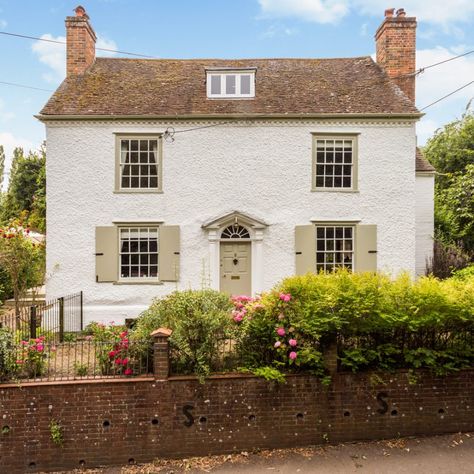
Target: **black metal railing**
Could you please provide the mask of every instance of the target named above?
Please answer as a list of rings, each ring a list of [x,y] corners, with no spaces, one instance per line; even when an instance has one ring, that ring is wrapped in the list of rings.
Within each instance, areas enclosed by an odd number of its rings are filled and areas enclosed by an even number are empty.
[[[67,341],[68,335],[80,332],[83,328],[83,293],[81,292],[58,298],[54,300],[26,305],[24,304],[17,310],[13,308],[0,315],[0,327],[7,328],[15,332],[17,340],[32,339],[42,336],[48,341],[53,342],[62,342]]]
[[[12,382],[24,383],[52,381],[122,378],[150,375],[153,371],[152,354],[149,350],[144,350],[149,342],[136,341],[128,343],[126,347],[116,341],[98,341],[87,338],[70,342],[56,343],[46,340],[43,335],[35,339],[24,340],[19,342],[14,341],[9,345],[4,344],[0,349],[2,361],[0,365],[0,382]]]

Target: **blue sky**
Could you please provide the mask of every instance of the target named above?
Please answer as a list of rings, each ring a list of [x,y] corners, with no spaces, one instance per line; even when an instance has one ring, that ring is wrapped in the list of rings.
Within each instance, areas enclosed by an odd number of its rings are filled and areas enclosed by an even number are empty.
[[[409,15],[416,15],[419,21],[417,50],[419,67],[449,58],[474,48],[474,0],[405,0],[401,6],[378,0],[198,0],[85,0],[83,4],[99,37],[99,46],[167,58],[223,57],[348,57],[374,54],[375,48],[373,34],[382,20],[385,8],[403,6]],[[64,77],[65,46],[0,35],[0,81],[12,82],[54,90]],[[49,97],[48,92],[25,89],[0,84],[0,144],[4,145],[9,157],[14,146],[37,147],[44,138],[44,126],[34,118]],[[64,21],[79,1],[57,0],[0,0],[0,31],[64,40]],[[417,105],[422,107],[474,79],[474,54],[429,70],[417,80]],[[436,128],[462,114],[469,99],[474,96],[474,84],[454,96],[429,109],[418,127],[419,143],[423,144]]]

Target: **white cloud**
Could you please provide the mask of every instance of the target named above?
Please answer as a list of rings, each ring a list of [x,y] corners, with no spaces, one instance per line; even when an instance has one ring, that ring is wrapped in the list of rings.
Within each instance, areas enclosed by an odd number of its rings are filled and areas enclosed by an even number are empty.
[[[261,38],[273,38],[279,36],[292,36],[298,33],[298,30],[294,28],[290,28],[284,25],[273,23],[261,34]]]
[[[32,46],[32,50],[37,56],[40,62],[48,66],[49,71],[43,74],[43,78],[48,82],[56,83],[63,80],[66,74],[66,48],[65,44],[41,41],[35,41]],[[96,46],[98,48],[117,49],[116,43],[112,40],[102,37],[98,35]],[[62,36],[55,37],[48,33],[42,35],[40,38],[65,43],[66,38]],[[106,56],[114,56],[116,53],[105,51],[97,51],[97,55]]]
[[[0,28],[3,29],[7,26],[7,24],[6,20],[2,19],[0,19]]]
[[[404,0],[402,5],[409,16],[416,16],[420,21],[440,25],[450,25],[448,24],[467,22],[474,17],[474,2],[470,0]],[[388,5],[386,1],[376,0],[341,0],[341,2],[350,4],[365,14],[373,16],[382,16]]]
[[[366,15],[379,17],[382,19],[384,11],[388,6],[386,0],[258,0],[264,17],[291,17],[306,21],[321,23],[336,23],[350,12],[357,12]],[[443,26],[447,30],[457,35],[463,33],[458,28],[454,28],[453,24],[469,22],[474,16],[474,1],[470,0],[404,0],[403,5],[408,15],[415,16],[422,22]]]
[[[469,55],[429,69],[417,77],[417,103],[420,108],[424,107],[455,90],[470,81],[474,76],[474,55]],[[461,115],[466,105],[474,96],[474,85],[471,85],[424,111],[426,115],[420,122],[417,129],[420,143],[424,143],[429,136],[439,127]],[[452,58],[468,49],[465,45],[459,45],[449,49],[439,46],[431,49],[417,50],[417,69]]]
[[[342,0],[258,0],[264,17],[292,17],[318,23],[336,23],[349,12],[348,1]]]

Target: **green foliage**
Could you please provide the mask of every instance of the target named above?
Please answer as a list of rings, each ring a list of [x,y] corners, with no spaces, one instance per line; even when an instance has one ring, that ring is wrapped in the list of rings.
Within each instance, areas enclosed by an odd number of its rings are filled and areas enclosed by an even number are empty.
[[[472,264],[460,270],[455,271],[453,275],[453,278],[461,280],[468,280],[474,278],[474,264]]]
[[[219,359],[219,341],[232,339],[235,329],[230,316],[231,303],[228,296],[213,290],[207,289],[198,291],[190,290],[175,292],[162,299],[156,299],[148,310],[141,314],[136,323],[131,336],[133,340],[150,340],[150,333],[161,327],[170,328],[173,332],[169,340],[173,357],[174,369],[180,373],[194,373],[203,378],[214,370]]]
[[[424,148],[424,154],[437,170],[435,193],[435,226],[437,239],[447,246],[446,252],[441,252],[435,256],[432,266],[436,269],[431,273],[441,276],[448,271],[437,271],[436,267],[446,267],[446,261],[450,260],[449,266],[454,270],[462,268],[463,260],[458,258],[460,253],[467,254],[468,258],[464,265],[473,260],[474,256],[474,114],[467,111],[461,118],[446,125],[435,133]],[[442,258],[444,262],[438,263],[436,258]],[[460,250],[456,252],[456,245]]]
[[[285,279],[275,290],[263,296],[256,308],[250,310],[246,319],[241,322],[242,334],[239,339],[242,350],[248,353],[243,357],[246,367],[273,366],[285,371],[308,371],[324,377],[324,353],[331,344],[337,342],[340,362],[343,369],[354,371],[369,370],[393,370],[399,368],[428,368],[440,373],[457,370],[474,364],[474,351],[472,347],[472,336],[474,329],[474,278],[468,277],[464,280],[457,278],[441,281],[430,276],[414,281],[406,274],[392,280],[386,275],[368,273],[357,274],[341,271],[334,274],[310,274]],[[289,302],[282,301],[283,295],[291,295]],[[291,359],[291,351],[297,354]]]
[[[449,187],[449,175],[463,173],[468,165],[474,165],[474,113],[466,112],[461,118],[449,123],[437,131],[433,137],[429,139],[423,150],[426,157],[433,165],[440,174],[437,180],[437,186],[441,189]]]
[[[13,288],[11,280],[7,270],[4,266],[0,265],[0,304],[4,303],[7,300],[13,297]]]
[[[443,178],[447,185],[442,188],[438,186],[436,194],[436,218],[439,234],[448,242],[461,242],[465,251],[471,255],[474,253],[474,164],[467,164],[461,172],[450,174]],[[473,138],[473,148],[474,146],[474,136]]]
[[[88,375],[89,369],[87,364],[78,362],[76,361],[74,364],[74,369],[75,375],[82,377]]]
[[[51,420],[49,427],[50,428],[50,432],[51,440],[58,446],[62,446],[64,441],[63,434],[63,430],[61,425],[55,420]]]
[[[15,336],[13,332],[6,328],[0,328],[0,380],[7,380],[13,378],[16,374],[17,371],[16,356],[17,347],[15,343]]]
[[[45,230],[45,207],[44,203],[45,191],[45,166],[46,158],[45,149],[43,146],[39,152],[31,152],[27,155],[24,154],[23,149],[17,147],[14,151],[9,182],[8,189],[2,201],[1,220],[4,224],[13,219],[18,218],[22,213],[26,212],[34,216],[34,229],[41,230]]]
[[[284,374],[279,370],[273,367],[269,366],[260,367],[255,369],[251,371],[255,376],[261,377],[268,381],[273,381],[279,383],[286,383],[286,379]]]
[[[43,285],[45,270],[45,252],[44,245],[35,243],[28,238],[29,230],[20,219],[11,221],[5,228],[0,229],[0,267],[7,272],[9,281],[13,291],[13,296],[15,300],[15,306],[16,314],[20,315],[20,301],[27,289]]]
[[[435,239],[433,249],[433,256],[430,262],[428,262],[426,274],[435,276],[435,277],[444,279],[452,276],[456,272],[470,264],[471,258],[459,245],[451,243],[446,243],[439,239]]]

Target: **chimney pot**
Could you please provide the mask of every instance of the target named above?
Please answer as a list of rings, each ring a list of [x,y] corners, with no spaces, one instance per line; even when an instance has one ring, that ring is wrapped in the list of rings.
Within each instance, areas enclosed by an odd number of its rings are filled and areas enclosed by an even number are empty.
[[[404,9],[403,8],[399,8],[401,9],[398,9],[396,13],[397,17],[405,17],[406,15],[406,13]]]
[[[85,8],[80,5],[74,9],[75,14],[76,12],[76,17],[86,17],[88,20],[89,18],[85,10]]]
[[[387,18],[393,17],[395,10],[395,8],[389,8],[391,9],[386,9],[385,12],[385,17],[389,17]]]

